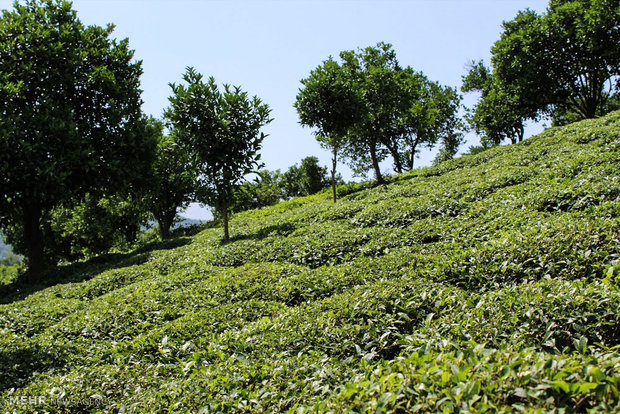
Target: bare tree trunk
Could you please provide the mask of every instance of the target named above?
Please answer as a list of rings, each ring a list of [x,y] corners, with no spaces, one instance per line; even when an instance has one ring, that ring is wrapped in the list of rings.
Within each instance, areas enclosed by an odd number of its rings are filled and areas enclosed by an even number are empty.
[[[31,282],[37,282],[41,273],[45,269],[47,264],[45,259],[44,250],[44,237],[41,225],[42,210],[38,202],[34,202],[24,201],[23,208],[24,242],[28,266],[27,279]]]
[[[170,230],[176,216],[176,207],[174,210],[163,212],[157,218],[160,235],[162,239],[167,239],[170,235]]]
[[[417,145],[419,144],[420,139],[417,135],[415,139],[411,143],[411,152],[409,160],[407,160],[409,165],[408,166],[409,171],[413,170],[415,161],[415,157]]]
[[[391,145],[386,145],[394,161],[394,168],[397,173],[400,174],[403,172],[403,168],[400,156],[398,152],[396,147]]]
[[[372,164],[375,174],[376,182],[379,184],[383,184],[385,183],[381,174],[377,156],[376,151],[376,144],[377,143],[373,142],[370,147],[370,152]]]
[[[332,161],[331,180],[332,188],[333,202],[336,203],[337,199],[336,183],[336,179],[337,157],[337,152],[338,148],[335,144],[333,148]]]
[[[226,243],[230,241],[229,232],[229,220],[228,203],[229,202],[225,201],[222,206],[222,215],[224,223],[224,232],[223,243],[224,241]]]

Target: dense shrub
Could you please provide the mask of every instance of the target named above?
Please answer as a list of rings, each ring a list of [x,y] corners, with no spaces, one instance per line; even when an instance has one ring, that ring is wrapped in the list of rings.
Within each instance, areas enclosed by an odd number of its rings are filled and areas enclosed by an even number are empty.
[[[494,148],[388,179],[390,184],[368,188],[364,184],[340,187],[341,198],[335,206],[326,192],[286,201],[264,209],[237,213],[231,222],[234,237],[229,244],[220,243],[221,229],[209,224],[198,235],[181,237],[164,244],[154,243],[127,257],[59,268],[56,285],[38,290],[7,279],[0,309],[0,391],[3,410],[55,411],[54,405],[12,405],[7,397],[32,396],[79,398],[94,396],[106,404],[104,411],[147,412],[262,412],[266,411],[317,412],[615,412],[618,408],[620,325],[620,233],[619,212],[620,112],[606,117],[551,130],[514,146]]]

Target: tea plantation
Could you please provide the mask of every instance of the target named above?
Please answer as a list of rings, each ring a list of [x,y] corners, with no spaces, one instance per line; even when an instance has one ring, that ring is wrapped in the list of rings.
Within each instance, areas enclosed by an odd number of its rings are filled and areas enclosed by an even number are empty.
[[[391,178],[389,185],[368,188],[360,184],[340,187],[341,198],[335,206],[327,193],[287,201],[272,207],[238,214],[231,221],[232,242],[221,245],[221,227],[205,225],[199,233],[144,247],[136,252],[63,267],[49,274],[47,286],[30,286],[8,281],[0,289],[0,412],[457,412],[620,412],[620,111],[608,116],[551,129],[520,144],[499,147]],[[54,405],[52,398],[89,399],[98,405]]]

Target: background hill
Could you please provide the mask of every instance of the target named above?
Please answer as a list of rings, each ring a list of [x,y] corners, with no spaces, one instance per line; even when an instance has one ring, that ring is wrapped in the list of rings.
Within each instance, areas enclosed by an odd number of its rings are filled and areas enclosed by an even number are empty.
[[[0,260],[4,258],[7,254],[11,252],[11,247],[6,244],[5,243],[3,238],[1,234],[0,236]]]
[[[175,228],[179,228],[190,227],[202,224],[204,221],[196,219],[180,216],[178,222],[175,223],[173,227]]]
[[[326,193],[291,200],[268,208],[237,214],[231,222],[232,243],[220,244],[221,228],[207,225],[202,232],[145,248],[133,253],[66,267],[48,275],[49,286],[10,285],[3,287],[0,310],[0,387],[4,411],[24,408],[7,397],[30,396],[82,398],[127,412],[211,412],[312,411],[485,412],[564,409],[568,412],[618,412],[620,321],[619,261],[620,255],[620,111],[605,117],[554,129],[519,144],[495,148],[393,178],[390,184],[369,189],[357,185],[340,188],[342,199],[334,206]],[[55,410],[47,400],[38,407],[29,404],[28,409]]]
[[[5,265],[15,265],[21,262],[21,256],[14,254],[10,245],[6,244],[4,240],[2,235],[0,233],[0,266]]]

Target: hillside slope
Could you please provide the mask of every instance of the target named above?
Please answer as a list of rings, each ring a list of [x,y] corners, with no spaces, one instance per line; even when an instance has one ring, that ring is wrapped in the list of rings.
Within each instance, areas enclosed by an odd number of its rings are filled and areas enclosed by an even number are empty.
[[[71,401],[67,411],[182,412],[345,411],[452,412],[459,409],[480,412],[552,410],[556,406],[571,412],[619,412],[620,362],[620,267],[620,111],[606,117],[550,130],[521,144],[496,148],[397,177],[388,185],[351,192],[333,206],[327,193],[296,199],[268,208],[237,214],[231,222],[232,243],[220,245],[221,228],[207,228],[197,234],[111,260],[68,266],[49,276],[58,284],[48,287],[8,286],[0,306],[0,411],[58,410],[51,398],[90,398],[95,407]],[[21,402],[18,396],[44,396],[43,400]]]

